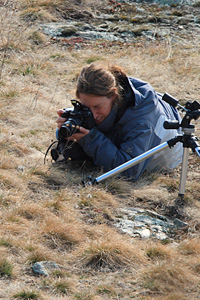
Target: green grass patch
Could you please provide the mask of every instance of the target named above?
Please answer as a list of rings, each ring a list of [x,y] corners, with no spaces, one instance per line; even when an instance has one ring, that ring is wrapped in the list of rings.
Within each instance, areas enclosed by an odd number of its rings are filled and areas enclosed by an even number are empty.
[[[54,286],[55,292],[59,293],[60,294],[65,295],[69,294],[70,290],[71,292],[70,286],[70,282],[64,280],[56,282]]]
[[[39,294],[32,291],[24,291],[20,292],[14,295],[13,297],[16,299],[22,299],[26,300],[35,299],[40,299],[40,298]]]
[[[92,63],[96,61],[102,60],[102,58],[98,56],[92,56],[86,60],[87,65],[88,64]]]
[[[13,265],[5,259],[4,258],[0,260],[0,277],[12,277],[13,273]]]
[[[2,91],[0,95],[0,97],[6,99],[10,99],[14,98],[18,95],[17,91],[10,89],[12,90],[6,91]]]

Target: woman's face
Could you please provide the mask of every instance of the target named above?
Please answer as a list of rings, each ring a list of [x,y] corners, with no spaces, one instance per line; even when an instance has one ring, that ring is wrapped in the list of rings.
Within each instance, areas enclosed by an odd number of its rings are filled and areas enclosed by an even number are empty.
[[[99,96],[91,94],[86,94],[80,93],[79,95],[79,99],[82,104],[88,107],[92,111],[95,121],[95,122],[97,125],[104,121],[110,113],[114,102],[116,98],[116,94],[114,94],[109,98],[106,96]]]

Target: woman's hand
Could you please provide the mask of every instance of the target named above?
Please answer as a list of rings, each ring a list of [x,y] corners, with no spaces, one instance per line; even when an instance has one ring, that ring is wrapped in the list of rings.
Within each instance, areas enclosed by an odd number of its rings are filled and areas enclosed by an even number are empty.
[[[80,127],[78,132],[74,134],[68,138],[65,139],[67,140],[71,140],[75,142],[78,142],[79,140],[90,132],[90,130],[83,128],[85,127]],[[58,129],[60,129],[63,124],[67,119],[62,117],[62,115],[65,111],[61,109],[60,109],[57,111],[58,117],[56,121]]]
[[[60,129],[62,125],[66,120],[66,118],[63,118],[62,115],[65,111],[61,109],[60,109],[57,111],[58,117],[56,121],[58,129]]]
[[[80,131],[74,134],[68,138],[67,139],[67,140],[71,140],[75,142],[77,142],[82,138],[88,134],[89,134],[90,130],[83,128],[85,127],[80,127],[79,130]]]

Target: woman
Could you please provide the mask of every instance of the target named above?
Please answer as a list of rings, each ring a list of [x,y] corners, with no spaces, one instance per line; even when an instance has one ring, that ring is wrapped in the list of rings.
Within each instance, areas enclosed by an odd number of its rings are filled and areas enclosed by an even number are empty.
[[[155,92],[151,85],[138,79],[127,77],[125,73],[118,67],[113,67],[106,69],[91,63],[83,68],[78,79],[76,95],[80,102],[91,110],[94,116],[95,126],[91,129],[80,127],[79,132],[69,137],[65,145],[59,147],[66,160],[69,156],[72,159],[92,159],[95,165],[102,166],[105,172],[112,169],[158,145],[172,138],[177,135],[177,130],[165,130],[163,126],[164,120],[176,120],[180,121],[180,117],[176,109],[163,101],[161,95]],[[173,168],[180,163],[182,154],[182,146],[178,144],[172,149],[168,149],[159,153],[152,158],[150,158],[124,171],[122,174],[136,181],[145,170],[158,170],[162,168]],[[58,110],[58,117],[57,122],[58,130],[66,120],[62,116],[64,110]],[[70,140],[70,147],[66,147]]]

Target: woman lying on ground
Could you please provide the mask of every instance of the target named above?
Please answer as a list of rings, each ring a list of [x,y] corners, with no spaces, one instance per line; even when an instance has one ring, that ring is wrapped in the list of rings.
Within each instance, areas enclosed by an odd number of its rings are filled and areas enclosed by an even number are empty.
[[[83,68],[78,79],[76,92],[76,96],[78,100],[92,111],[95,123],[95,126],[91,129],[80,127],[78,132],[69,137],[66,141],[62,142],[59,146],[58,152],[62,154],[66,160],[70,157],[73,160],[79,160],[92,159],[94,164],[103,167],[104,171],[108,171],[124,163],[158,145],[176,136],[178,130],[166,130],[162,127],[165,120],[178,120],[180,123],[180,117],[176,109],[162,100],[162,95],[156,92],[151,85],[138,79],[132,77],[128,77],[120,68],[114,66],[110,68],[101,67],[91,63]],[[126,170],[121,174],[133,180],[137,180],[145,170],[149,171],[158,170],[164,168],[170,169],[175,167],[181,162],[182,152],[182,147],[179,143],[171,149],[167,149]],[[66,119],[61,116],[64,112],[61,108],[58,112],[57,124],[58,128],[57,133],[59,137],[59,130]]]

